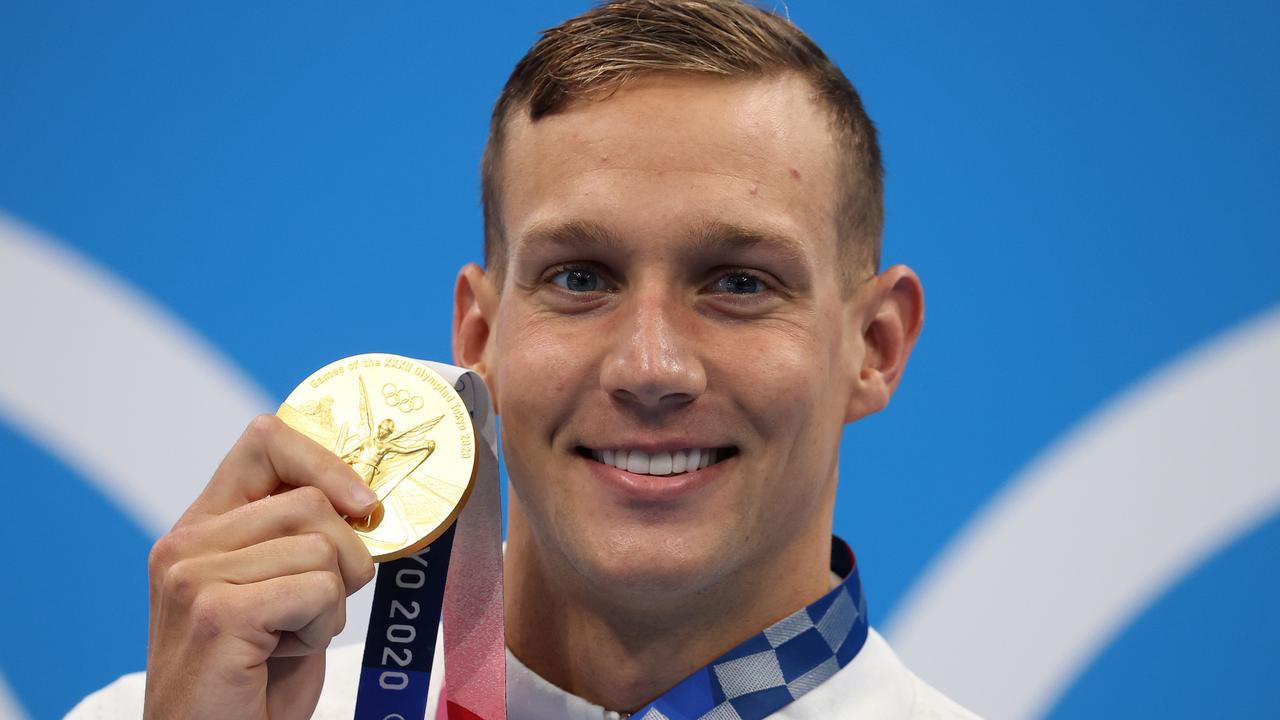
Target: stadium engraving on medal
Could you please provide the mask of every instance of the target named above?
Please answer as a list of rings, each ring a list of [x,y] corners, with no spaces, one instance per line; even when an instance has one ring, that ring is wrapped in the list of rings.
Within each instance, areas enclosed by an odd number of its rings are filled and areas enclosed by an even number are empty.
[[[474,434],[468,409],[451,384],[422,362],[392,354],[364,354],[338,360],[315,372],[289,395],[276,414],[287,424],[331,451],[354,469],[380,500],[370,517],[347,519],[377,563],[395,559],[417,552],[441,535],[454,522],[472,490],[476,469]]]

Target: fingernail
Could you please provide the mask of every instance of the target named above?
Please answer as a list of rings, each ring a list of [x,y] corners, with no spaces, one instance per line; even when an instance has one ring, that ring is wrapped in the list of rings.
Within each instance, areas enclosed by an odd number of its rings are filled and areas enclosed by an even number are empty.
[[[352,498],[358,507],[362,508],[374,505],[377,500],[376,496],[368,486],[362,483],[352,483]]]

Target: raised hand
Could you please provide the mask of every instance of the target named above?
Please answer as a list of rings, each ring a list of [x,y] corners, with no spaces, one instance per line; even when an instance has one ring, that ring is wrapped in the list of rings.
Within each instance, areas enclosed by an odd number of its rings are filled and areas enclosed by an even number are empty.
[[[375,576],[369,553],[343,517],[367,517],[376,505],[376,498],[357,473],[331,452],[269,414],[254,419],[215,472],[206,488],[168,534],[157,540],[149,560],[151,610],[145,717],[149,719],[195,718],[308,719],[315,708],[324,679],[324,649],[345,624],[345,599]]]

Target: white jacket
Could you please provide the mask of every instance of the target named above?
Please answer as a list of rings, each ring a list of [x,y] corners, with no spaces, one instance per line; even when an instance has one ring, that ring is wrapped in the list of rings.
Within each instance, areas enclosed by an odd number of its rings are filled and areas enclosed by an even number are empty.
[[[978,717],[955,704],[909,671],[874,628],[856,657],[822,684],[769,717],[778,720],[974,720]],[[555,687],[528,669],[508,652],[507,673],[508,720],[617,720],[620,716]],[[349,720],[353,717],[362,653],[360,644],[328,650],[326,680],[313,719],[318,720]],[[112,720],[142,717],[145,677],[141,672],[127,675],[85,699],[67,715],[68,720]],[[439,644],[434,667],[444,667]],[[434,718],[434,700],[428,704],[427,718]]]

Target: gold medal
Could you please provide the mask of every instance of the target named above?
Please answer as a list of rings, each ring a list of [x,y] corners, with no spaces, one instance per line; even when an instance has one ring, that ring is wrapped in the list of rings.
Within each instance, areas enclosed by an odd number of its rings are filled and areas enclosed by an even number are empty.
[[[334,452],[364,478],[380,501],[370,517],[348,519],[377,563],[414,554],[444,533],[457,517],[471,492],[476,472],[475,439],[470,414],[453,386],[422,362],[391,354],[364,354],[338,360],[317,371],[292,392],[276,413],[284,422]]]

